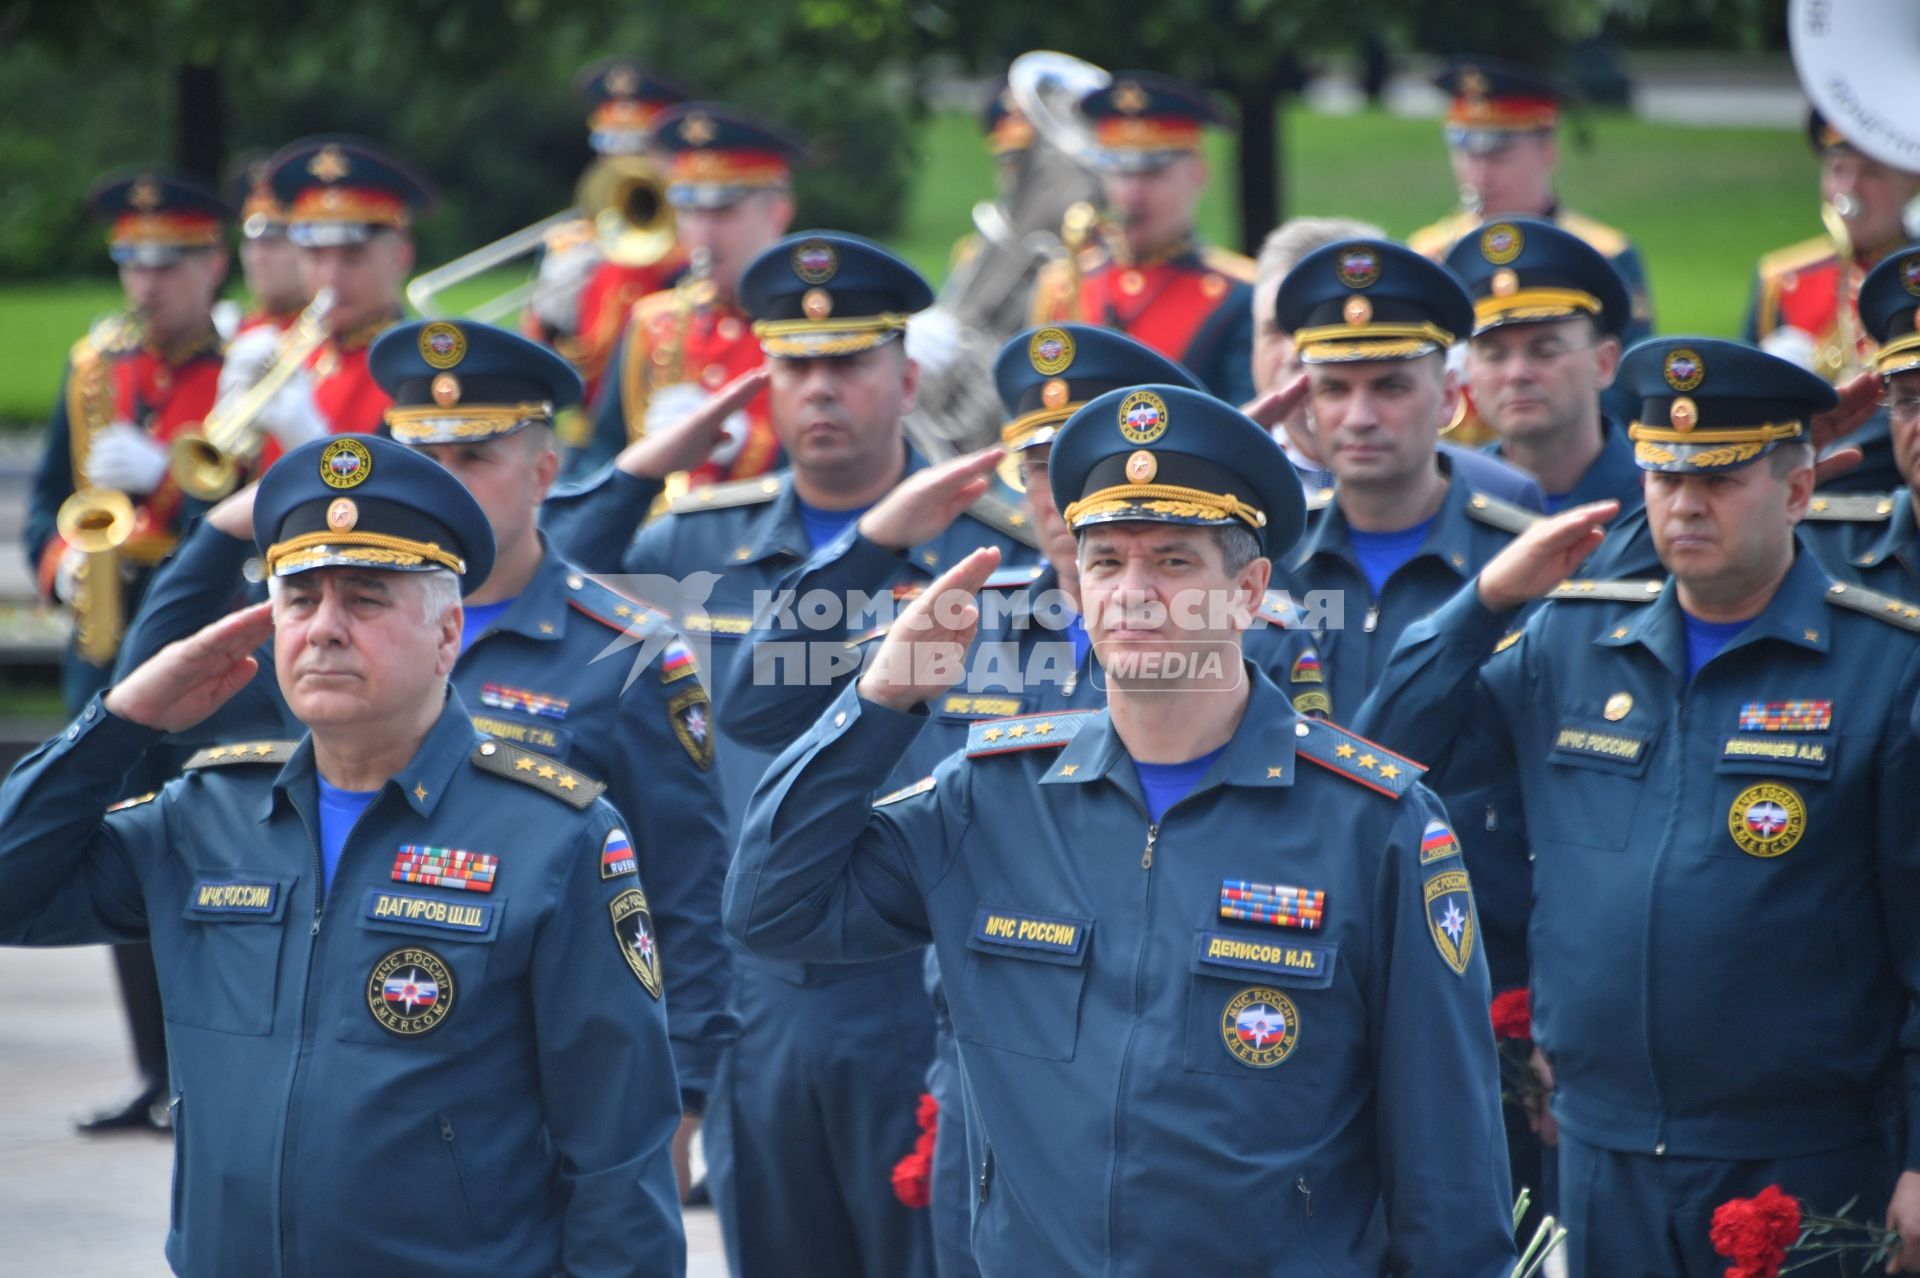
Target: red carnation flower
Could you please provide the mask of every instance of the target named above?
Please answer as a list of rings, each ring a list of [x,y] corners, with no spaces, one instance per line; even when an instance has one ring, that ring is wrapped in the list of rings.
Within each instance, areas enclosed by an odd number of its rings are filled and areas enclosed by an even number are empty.
[[[1737,1263],[1728,1269],[1726,1278],[1776,1278],[1790,1248],[1799,1237],[1802,1213],[1798,1200],[1783,1193],[1777,1185],[1771,1185],[1750,1199],[1735,1199],[1721,1205],[1714,1213],[1710,1237],[1716,1253]]]
[[[916,1107],[916,1121],[921,1129],[913,1150],[896,1164],[891,1173],[892,1188],[896,1197],[909,1209],[925,1209],[930,1202],[932,1160],[939,1119],[939,1104],[930,1093],[922,1093]]]
[[[1490,1004],[1492,1027],[1498,1040],[1525,1040],[1531,1038],[1530,992],[1523,988],[1505,992],[1495,997]]]

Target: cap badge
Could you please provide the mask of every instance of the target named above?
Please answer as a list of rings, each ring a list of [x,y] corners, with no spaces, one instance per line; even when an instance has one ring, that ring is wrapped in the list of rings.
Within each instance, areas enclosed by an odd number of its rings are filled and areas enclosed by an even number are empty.
[[[1336,267],[1339,280],[1349,288],[1365,288],[1376,282],[1380,274],[1380,262],[1377,253],[1372,248],[1358,247],[1345,250],[1339,256]]]
[[[350,498],[342,497],[334,499],[329,505],[326,514],[327,525],[333,532],[342,533],[352,530],[357,525],[358,512],[356,503]]]
[[[1129,480],[1136,485],[1150,484],[1157,474],[1157,460],[1151,452],[1140,450],[1130,455],[1126,463],[1125,472]]]
[[[1151,444],[1166,432],[1169,417],[1167,405],[1161,397],[1149,390],[1138,390],[1125,397],[1119,408],[1118,418],[1120,433],[1127,442],[1142,446]]]
[[[373,462],[372,454],[365,444],[356,439],[348,437],[334,440],[323,449],[319,461],[320,478],[329,486],[338,489],[353,489],[370,478]]]
[[[1667,355],[1664,364],[1664,376],[1669,386],[1677,391],[1686,392],[1694,390],[1702,383],[1704,376],[1704,365],[1698,353],[1689,348],[1676,348]]]
[[[1114,88],[1111,97],[1113,107],[1124,115],[1137,115],[1146,110],[1149,102],[1149,95],[1137,82],[1129,80],[1123,82]]]
[[[696,111],[688,114],[680,126],[679,131],[682,140],[694,146],[704,146],[712,142],[716,135],[716,129],[710,117],[704,112]]]
[[[163,200],[163,194],[157,182],[151,176],[142,176],[134,182],[128,196],[128,202],[135,208],[145,211],[150,211],[159,207]]]
[[[431,383],[430,392],[434,403],[441,407],[450,407],[458,403],[461,397],[461,386],[457,376],[451,373],[441,373],[434,377]]]
[[[1070,393],[1068,384],[1063,380],[1057,378],[1048,380],[1042,387],[1041,396],[1043,406],[1047,408],[1057,408],[1067,403]]]
[[[1490,280],[1490,291],[1494,297],[1510,297],[1518,292],[1518,281],[1516,273],[1510,269],[1502,268],[1494,273]]]
[[[1369,300],[1362,296],[1352,296],[1345,302],[1343,309],[1343,318],[1348,325],[1357,327],[1366,325],[1372,319],[1373,309]]]
[[[825,289],[816,287],[807,290],[802,299],[802,309],[807,318],[817,321],[826,319],[831,315],[833,308],[832,295]]]
[[[348,174],[350,166],[345,156],[336,144],[326,144],[308,163],[308,173],[321,181],[329,183],[341,180]]]
[[[815,285],[824,284],[833,278],[838,269],[838,255],[832,245],[820,240],[808,240],[795,247],[792,253],[792,263],[795,274],[804,282]]]
[[[419,335],[418,348],[422,359],[432,368],[444,370],[457,366],[463,360],[467,347],[467,341],[462,331],[454,324],[442,320],[424,326]]]
[[[1683,432],[1689,431],[1698,424],[1699,416],[1697,405],[1690,397],[1680,396],[1673,401],[1669,411],[1669,420],[1674,429]]]
[[[1075,345],[1070,335],[1060,328],[1048,327],[1040,330],[1034,334],[1029,343],[1029,356],[1031,365],[1036,372],[1049,377],[1062,373],[1071,365],[1075,352]]]
[[[640,84],[640,78],[638,72],[630,66],[621,65],[611,68],[605,75],[605,88],[612,97],[632,97],[637,95]]]
[[[1475,67],[1467,66],[1460,71],[1457,80],[1461,96],[1471,99],[1483,99],[1488,96],[1490,87],[1486,75]]]
[[[1484,258],[1490,263],[1496,265],[1507,265],[1518,257],[1524,247],[1524,238],[1520,228],[1510,223],[1495,223],[1484,229],[1480,238],[1480,247]]]

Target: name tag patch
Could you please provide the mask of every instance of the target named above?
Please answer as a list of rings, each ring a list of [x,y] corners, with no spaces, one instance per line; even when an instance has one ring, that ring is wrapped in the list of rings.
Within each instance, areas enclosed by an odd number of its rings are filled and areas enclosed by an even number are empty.
[[[1219,914],[1223,919],[1319,931],[1324,920],[1326,891],[1283,885],[1270,885],[1241,880],[1223,880],[1220,892]]]
[[[396,855],[391,874],[392,881],[485,893],[493,890],[499,859],[490,854],[420,845],[403,845]]]
[[[688,614],[683,620],[680,629],[686,633],[704,633],[734,636],[744,636],[750,632],[752,619],[749,614],[722,614],[709,612]]]
[[[1554,749],[1584,756],[1633,763],[1639,762],[1648,742],[1644,739],[1620,734],[1606,733],[1571,727],[1562,727],[1555,738]]]
[[[1805,766],[1824,766],[1830,759],[1827,741],[1742,735],[1727,738],[1723,747],[1723,760],[1742,759],[1756,759],[1774,763]]]
[[[490,707],[517,711],[531,715],[559,720],[566,718],[569,700],[547,694],[494,683],[484,683],[480,695],[481,704]]]
[[[1057,916],[984,908],[977,913],[974,938],[991,943],[1040,950],[1058,954],[1077,955],[1085,944],[1086,930],[1083,921]]]
[[[563,746],[562,733],[540,725],[517,722],[487,715],[475,714],[471,716],[475,728],[493,737],[548,754],[558,754]]]
[[[604,841],[600,861],[600,877],[605,880],[623,876],[637,874],[637,861],[631,844],[624,830],[616,829],[609,832]]]
[[[943,715],[970,718],[1002,718],[1020,715],[1026,708],[1025,698],[1007,695],[984,695],[950,694],[941,700],[940,710]]]
[[[1327,984],[1331,979],[1334,951],[1329,947],[1294,944],[1267,940],[1262,937],[1219,932],[1202,932],[1197,943],[1197,958],[1205,964],[1230,966],[1247,970],[1298,978],[1315,985]]]
[[[270,915],[274,912],[279,884],[242,881],[220,881],[202,880],[196,883],[192,899],[192,907],[196,912],[214,914]]]
[[[495,907],[492,903],[450,901],[428,897],[384,891],[376,888],[368,890],[366,918],[377,921],[395,921],[430,926],[463,933],[485,933],[490,926]]]
[[[1739,715],[1738,726],[1741,731],[1774,732],[1820,732],[1830,729],[1832,717],[1832,704],[1831,700],[1802,699],[1772,702],[1750,702],[1743,705]]]

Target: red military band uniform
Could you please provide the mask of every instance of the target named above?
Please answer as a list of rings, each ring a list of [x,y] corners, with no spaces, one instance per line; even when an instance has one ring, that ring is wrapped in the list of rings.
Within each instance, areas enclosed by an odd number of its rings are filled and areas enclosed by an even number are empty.
[[[379,429],[392,400],[375,382],[367,366],[367,350],[378,335],[399,321],[398,315],[381,318],[350,333],[332,335],[309,357],[306,366],[312,376],[314,400],[333,433],[373,433]]]
[[[630,440],[642,435],[647,407],[654,389],[679,383],[696,383],[711,394],[738,375],[763,366],[766,357],[748,319],[733,305],[716,301],[703,305],[689,305],[676,288],[647,296],[632,308],[615,396]],[[744,445],[729,463],[708,462],[688,473],[690,486],[756,476],[774,468],[781,450],[770,420],[769,395],[763,391],[745,409],[750,432]]]

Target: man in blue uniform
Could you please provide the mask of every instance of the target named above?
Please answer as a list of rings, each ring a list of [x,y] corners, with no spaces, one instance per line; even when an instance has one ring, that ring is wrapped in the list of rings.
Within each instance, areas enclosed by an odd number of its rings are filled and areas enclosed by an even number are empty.
[[[1836,396],[1818,376],[1744,345],[1679,337],[1642,344],[1623,361],[1621,378],[1642,403],[1630,433],[1647,480],[1647,519],[1669,577],[1639,602],[1552,603],[1506,640],[1513,611],[1550,591],[1597,541],[1611,503],[1576,507],[1521,539],[1431,619],[1410,629],[1362,719],[1388,741],[1454,772],[1517,776],[1535,859],[1531,941],[1535,1032],[1556,1080],[1562,1200],[1575,1278],[1644,1274],[1708,1278],[1724,1270],[1708,1238],[1715,1206],[1775,1183],[1822,1211],[1853,1201],[1901,1230],[1900,1263],[1920,1264],[1920,1156],[1912,1117],[1920,1080],[1910,1029],[1920,985],[1920,932],[1909,904],[1920,887],[1920,849],[1909,791],[1920,760],[1920,607],[1832,580],[1793,533],[1814,489],[1809,424]]]
[[[670,610],[690,638],[710,645],[727,814],[736,825],[754,784],[798,728],[748,741],[734,734],[733,704],[754,664],[739,654],[759,612],[815,556],[857,556],[867,591],[889,598],[912,591],[978,546],[993,545],[1013,559],[1031,557],[1024,515],[980,498],[991,456],[928,467],[907,446],[900,420],[911,405],[917,373],[900,340],[908,316],[929,306],[932,291],[914,270],[881,248],[852,236],[809,231],[780,242],[747,266],[740,297],[768,357],[768,373],[743,376],[682,425],[634,442],[595,482],[548,503],[548,529],[560,545],[583,545],[591,563],[612,560],[644,578],[640,593],[680,592]],[[919,1135],[913,1114],[934,1041],[918,955],[902,954],[864,965],[824,966],[741,954],[733,965],[742,1036],[723,1068],[705,1134],[730,1262],[742,1278],[930,1273],[931,1245],[925,1218],[893,1198],[890,1168]],[[722,419],[764,385],[790,469],[762,478],[695,489],[621,549],[671,472],[707,455]]]
[[[552,415],[579,400],[581,378],[563,358],[530,340],[481,323],[438,321],[403,325],[378,338],[369,354],[372,377],[395,404],[386,419],[395,439],[444,465],[479,500],[497,546],[492,572],[467,591],[460,651],[450,677],[478,729],[528,752],[535,768],[563,763],[597,783],[625,819],[631,861],[644,876],[661,943],[674,959],[667,969],[674,1054],[686,1117],[675,1160],[685,1188],[688,1149],[723,1051],[738,1032],[728,1002],[729,950],[717,927],[726,842],[704,687],[692,653],[658,613],[579,571],[543,543],[534,519],[556,470]],[[241,579],[255,525],[251,488],[218,505],[165,567],[129,637],[123,672],[222,614]],[[293,711],[271,679],[259,679],[190,735],[198,742],[297,732]],[[275,654],[265,647],[256,657],[271,669]]]
[[[1631,313],[1626,285],[1606,257],[1578,236],[1542,218],[1512,217],[1493,221],[1456,243],[1444,261],[1474,299],[1475,321],[1464,368],[1475,412],[1496,437],[1487,451],[1540,477],[1549,511],[1611,497],[1629,511],[1641,503],[1641,481],[1623,425],[1602,412],[1601,396],[1613,383]]]
[[[459,653],[462,585],[487,580],[495,553],[483,511],[446,470],[386,440],[355,437],[313,442],[287,455],[262,482],[258,538],[275,596],[170,646],[91,703],[0,786],[0,941],[49,946],[151,937],[160,966],[173,1072],[177,1167],[167,1256],[176,1273],[235,1277],[354,1273],[680,1275],[685,1257],[669,1151],[680,1112],[651,920],[621,820],[590,778],[477,732],[447,678]],[[240,741],[202,750],[166,789],[107,810],[105,797],[163,733],[192,728],[257,674],[253,651],[272,633],[280,691],[307,733],[298,741]]]
[[[909,607],[868,669],[760,785],[728,884],[727,927],[751,946],[791,958],[848,961],[933,945],[941,957],[963,1060],[975,1185],[973,1248],[985,1275],[1244,1269],[1253,1230],[1263,1273],[1508,1275],[1513,1256],[1484,970],[1460,848],[1414,765],[1328,724],[1296,715],[1276,685],[1240,660],[1240,630],[1264,592],[1270,562],[1300,531],[1303,502],[1290,464],[1260,427],[1218,401],[1181,387],[1123,387],[1087,403],[1054,441],[1052,495],[1076,533],[1087,628],[1108,680],[1107,710],[1028,715],[976,726],[967,749],[912,786],[865,806],[951,681],[938,662],[957,659],[978,619],[967,599],[994,567],[991,551],[967,557]]]

